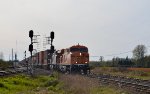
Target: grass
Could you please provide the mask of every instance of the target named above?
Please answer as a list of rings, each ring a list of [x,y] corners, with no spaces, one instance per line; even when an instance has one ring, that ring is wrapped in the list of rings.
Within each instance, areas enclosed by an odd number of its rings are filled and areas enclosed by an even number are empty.
[[[86,77],[79,75],[72,75],[58,74],[56,71],[53,75],[49,76],[40,76],[32,77],[24,75],[19,75],[11,77],[1,78],[0,79],[0,94],[128,94],[121,90],[119,88],[119,90],[114,87],[108,86],[100,86],[98,79],[97,79]]]
[[[138,70],[145,72],[150,72],[150,68],[128,68],[128,70],[135,71],[140,71]]]
[[[52,94],[61,94],[61,92],[64,92],[60,89],[60,85],[56,77],[52,76],[38,76],[33,78],[29,76],[22,75],[18,75],[16,76],[4,78],[0,78],[0,94],[21,94],[19,93],[23,94],[21,93],[26,94],[37,94],[35,93],[42,91],[40,90],[45,90],[47,92],[52,92]],[[41,94],[45,94],[43,93],[38,93]]]

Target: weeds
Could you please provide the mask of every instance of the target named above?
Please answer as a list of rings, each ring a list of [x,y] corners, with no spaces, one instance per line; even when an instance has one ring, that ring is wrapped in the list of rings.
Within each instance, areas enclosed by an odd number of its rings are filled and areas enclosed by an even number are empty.
[[[0,86],[2,88],[4,88],[5,87],[3,83],[1,81]]]
[[[0,94],[121,94],[120,92],[122,91],[115,89],[111,87],[101,87],[99,82],[98,79],[90,78],[79,75],[72,75],[58,74],[56,71],[53,75],[49,76],[40,76],[32,77],[24,75],[20,75],[12,77],[2,78],[0,78]]]
[[[131,70],[127,69],[123,71],[121,71],[117,68],[107,67],[98,67],[94,69],[93,68],[93,72],[99,74],[108,74],[120,76],[127,76],[128,77],[141,79],[148,80],[150,79],[150,73],[148,72],[136,70]]]
[[[26,92],[23,94],[29,94],[27,93],[31,94],[31,91],[33,91],[32,93],[34,94],[34,89],[36,92],[37,88],[49,88],[47,89],[55,92],[58,90],[59,90],[61,89],[57,86],[59,86],[59,82],[58,81],[55,77],[47,76],[38,76],[33,78],[25,75],[19,75],[17,76],[4,78],[0,78],[0,94],[15,94],[19,92]],[[49,92],[51,91],[46,91]]]
[[[105,87],[101,86],[100,85],[99,81],[97,80],[99,79],[97,79],[86,77],[79,75],[66,75],[62,74],[59,79],[61,82],[62,80],[63,86],[63,88],[65,92],[65,94],[122,94],[119,92],[123,92],[122,90],[118,90],[112,87],[106,86]],[[125,92],[124,94],[126,94]]]

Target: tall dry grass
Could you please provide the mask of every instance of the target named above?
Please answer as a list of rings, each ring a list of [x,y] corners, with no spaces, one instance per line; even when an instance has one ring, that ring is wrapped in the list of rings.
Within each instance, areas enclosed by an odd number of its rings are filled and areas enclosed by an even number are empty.
[[[61,74],[61,77],[60,75],[59,80],[63,82],[64,83],[63,88],[67,93],[65,94],[90,94],[90,91],[91,89],[99,87],[99,84],[97,79],[85,77],[80,75],[69,75]]]

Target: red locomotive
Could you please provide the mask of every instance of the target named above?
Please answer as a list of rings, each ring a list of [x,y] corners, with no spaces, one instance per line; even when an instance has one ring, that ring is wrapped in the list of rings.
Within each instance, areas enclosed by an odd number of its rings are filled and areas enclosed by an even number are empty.
[[[57,51],[55,54],[57,55],[56,58],[55,58],[52,59],[56,62],[51,63],[55,66],[60,69],[60,70],[69,72],[82,71],[86,74],[89,70],[90,72],[89,63],[89,57],[88,48],[86,46],[82,46],[78,44],[79,45],[76,45],[66,49],[62,49],[61,51]],[[55,60],[53,59],[57,59]]]

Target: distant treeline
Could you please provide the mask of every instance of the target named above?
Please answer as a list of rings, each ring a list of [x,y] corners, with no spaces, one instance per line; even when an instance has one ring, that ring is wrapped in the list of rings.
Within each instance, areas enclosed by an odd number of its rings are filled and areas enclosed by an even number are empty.
[[[145,56],[144,58],[136,60],[137,59],[132,59],[127,57],[125,58],[113,58],[112,60],[106,61],[92,61],[90,62],[90,66],[94,66],[92,67],[98,66],[113,67],[137,67],[150,68],[150,56]]]
[[[14,64],[10,61],[5,61],[0,59],[0,69],[6,69],[8,67],[12,67],[13,65]]]

